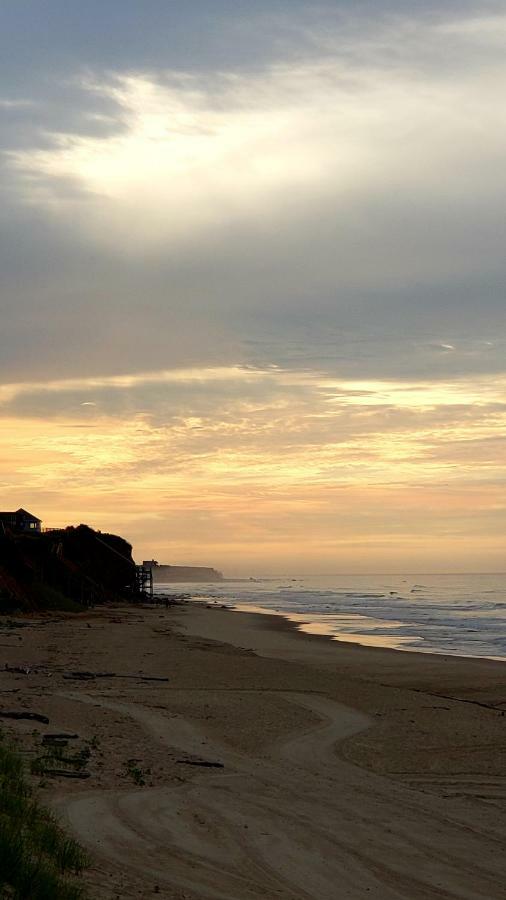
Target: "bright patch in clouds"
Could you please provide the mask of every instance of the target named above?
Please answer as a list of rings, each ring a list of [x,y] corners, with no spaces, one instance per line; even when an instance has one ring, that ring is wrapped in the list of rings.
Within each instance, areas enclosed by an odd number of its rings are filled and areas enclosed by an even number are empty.
[[[506,149],[506,134],[495,127],[502,108],[506,66],[494,57],[487,65],[481,52],[481,41],[491,33],[504,39],[503,18],[418,25],[418,30],[382,25],[354,45],[349,36],[331,45],[327,34],[320,34],[320,52],[305,60],[268,65],[263,71],[215,73],[206,78],[187,72],[116,74],[105,80],[82,80],[82,90],[115,103],[117,131],[105,137],[50,133],[51,148],[14,151],[10,157],[14,169],[29,177],[29,199],[62,214],[79,212],[85,224],[100,241],[115,242],[133,253],[151,243],[193,241],[199,232],[214,232],[238,221],[288,220],[302,203],[333,204],[337,222],[345,225],[354,201],[368,194],[407,192],[416,204],[465,203],[469,177],[474,179],[475,198],[487,195],[498,176],[504,185],[497,163]],[[68,179],[86,195],[84,204],[58,187]],[[452,34],[452,66],[441,66],[449,47],[440,39]],[[476,40],[469,54],[470,35]]]
[[[38,201],[63,206],[61,197],[51,197],[51,180],[70,178],[90,195],[84,213],[90,215],[89,223],[102,239],[107,236],[94,216],[97,211],[90,200],[95,195],[110,222],[123,237],[123,215],[131,216],[127,226],[141,242],[192,237],[195,229],[213,229],[245,215],[260,215],[268,198],[275,208],[287,190],[324,187],[331,170],[335,171],[344,186],[357,177],[366,149],[349,140],[337,148],[315,130],[311,108],[322,85],[320,73],[280,71],[269,72],[264,78],[220,77],[214,94],[193,83],[190,75],[165,86],[142,76],[119,76],[111,82],[89,88],[117,103],[121,111],[121,131],[115,136],[103,140],[73,135],[54,136],[55,149],[16,153],[13,160],[17,169],[43,179]],[[333,106],[337,98],[333,92],[318,100],[319,114],[337,116]],[[309,83],[299,95],[307,76]]]

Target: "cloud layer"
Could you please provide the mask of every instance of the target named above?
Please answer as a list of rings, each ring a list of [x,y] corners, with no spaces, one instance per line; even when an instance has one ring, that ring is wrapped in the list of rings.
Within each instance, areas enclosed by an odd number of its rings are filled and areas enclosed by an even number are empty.
[[[441,382],[339,382],[322,374],[224,367],[216,370],[171,370],[160,373],[35,385],[21,384],[4,387],[0,402],[9,453],[1,474],[6,498],[27,497],[35,508],[50,507],[54,516],[88,517],[104,528],[120,527],[134,539],[139,554],[175,555],[187,562],[216,558],[229,571],[278,571],[293,564],[294,548],[304,548],[304,563],[311,569],[423,568],[428,555],[434,568],[446,571],[449,559],[458,567],[500,566],[503,549],[497,526],[504,516],[506,500],[503,470],[506,418],[505,377]],[[16,476],[8,472],[15,459]]]

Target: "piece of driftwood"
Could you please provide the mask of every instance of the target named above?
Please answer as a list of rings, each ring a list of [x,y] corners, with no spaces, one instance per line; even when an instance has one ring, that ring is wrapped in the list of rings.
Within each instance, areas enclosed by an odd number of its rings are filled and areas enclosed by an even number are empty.
[[[92,680],[98,678],[115,677],[115,673],[109,672],[101,672],[79,671],[65,672],[63,675],[64,679],[81,680],[85,681]]]
[[[142,681],[169,682],[169,678],[160,676],[152,676],[136,675],[127,674],[123,675],[119,675],[115,676],[117,677],[125,679],[130,679]]]
[[[56,777],[63,777],[75,779],[86,779],[90,777],[91,773],[88,771],[71,771],[60,769],[44,769],[43,774]]]
[[[0,710],[0,717],[18,720],[31,720],[40,722],[44,724],[49,724],[49,719],[48,717],[37,713],[20,711],[8,711]]]
[[[210,761],[202,760],[193,760],[179,759],[175,762],[182,764],[193,766],[207,767],[214,768],[224,768],[224,764],[219,762]]]
[[[79,737],[78,734],[72,733],[49,733],[42,736],[43,741],[56,740],[65,740],[76,739]]]
[[[146,681],[169,682],[169,677],[153,676],[147,676],[140,674],[125,674],[110,672],[73,671],[64,673],[63,678],[70,680],[77,680],[88,681],[100,678],[115,678],[128,679],[142,681]]]

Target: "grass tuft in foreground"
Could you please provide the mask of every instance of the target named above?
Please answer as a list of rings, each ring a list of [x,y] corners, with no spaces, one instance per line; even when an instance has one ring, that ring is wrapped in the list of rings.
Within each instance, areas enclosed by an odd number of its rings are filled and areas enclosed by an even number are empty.
[[[20,900],[82,900],[83,892],[74,877],[89,865],[88,857],[78,843],[66,835],[50,812],[39,805],[34,799],[26,777],[22,759],[0,738],[0,896]]]

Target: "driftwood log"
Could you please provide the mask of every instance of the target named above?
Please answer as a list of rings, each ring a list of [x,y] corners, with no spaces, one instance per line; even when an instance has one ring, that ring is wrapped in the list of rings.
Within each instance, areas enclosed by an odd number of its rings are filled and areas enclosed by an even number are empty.
[[[63,676],[65,679],[80,680],[86,681],[91,680],[98,678],[104,678],[115,677],[115,673],[109,672],[95,672],[97,673],[86,671],[75,671],[73,672],[66,672]]]
[[[64,673],[63,677],[68,680],[74,680],[89,681],[100,678],[118,678],[145,681],[168,682],[170,678],[159,676],[147,676],[140,674],[125,674],[110,672],[73,671]]]
[[[43,741],[64,740],[77,739],[80,735],[73,733],[65,733],[47,733],[42,736]]]
[[[6,718],[18,720],[31,720],[40,722],[44,724],[49,724],[49,719],[48,717],[37,713],[20,711],[10,711],[0,710],[0,718]]]
[[[191,760],[179,759],[175,762],[182,764],[193,766],[207,767],[214,768],[224,768],[224,764],[220,762],[209,761],[203,760]]]
[[[141,681],[160,682],[169,682],[169,678],[162,676],[149,676],[129,674],[121,675],[122,674],[115,676],[124,679],[132,679]]]

